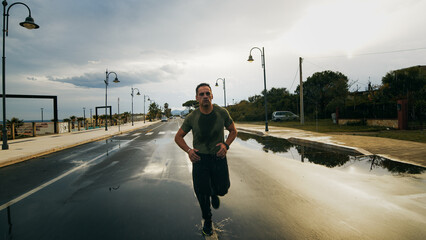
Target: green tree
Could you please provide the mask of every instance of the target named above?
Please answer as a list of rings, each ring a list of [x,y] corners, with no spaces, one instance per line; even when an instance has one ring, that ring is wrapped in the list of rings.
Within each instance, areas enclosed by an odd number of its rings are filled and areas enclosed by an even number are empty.
[[[10,130],[13,123],[14,125],[14,130],[15,134],[17,133],[17,129],[22,126],[24,125],[24,124],[23,120],[21,120],[18,118],[13,117],[13,118],[10,119],[12,120],[7,120],[7,125],[6,125]]]
[[[264,95],[256,95],[248,98],[248,101],[246,100],[241,101],[237,104],[231,105],[227,107],[228,111],[229,111],[232,118],[236,121],[260,121],[265,119]],[[297,95],[293,94],[290,94],[286,88],[273,88],[267,92],[267,99],[268,119],[271,119],[272,112],[282,110],[293,111],[291,112],[297,113]]]
[[[199,105],[198,101],[194,100],[189,100],[182,104],[183,107],[187,107],[190,113],[193,109],[195,109],[199,107]]]
[[[272,117],[271,116],[271,113],[275,111],[291,111],[295,113],[297,113],[297,99],[296,95],[292,94],[290,94],[286,88],[273,88],[267,92],[268,108],[268,118]],[[263,98],[262,96],[262,100],[263,102]]]
[[[147,116],[150,121],[158,117],[159,114],[161,117],[161,108],[160,110],[159,105],[154,102],[149,105],[149,108]]]
[[[169,118],[172,114],[171,113],[171,109],[167,108],[170,106],[168,105],[170,104],[166,103],[164,105],[164,114],[167,115],[165,116]]]
[[[130,112],[125,112],[121,114],[122,117],[121,118],[125,124],[126,123],[130,121],[129,120],[131,116]]]
[[[382,83],[384,86],[384,95],[389,98],[393,100],[397,100],[403,98],[408,98],[413,95],[420,90],[426,85],[426,73],[421,74],[421,66],[418,66],[409,68],[393,71],[386,74],[382,79]]]
[[[426,117],[426,66],[417,66],[409,68],[393,71],[388,73],[382,78],[383,92],[383,96],[387,101],[391,101],[395,102],[399,99],[408,99],[408,103],[410,111],[410,119],[424,121]]]
[[[323,118],[329,118],[331,113],[335,111],[337,107],[344,108],[345,104],[345,100],[348,94],[348,77],[339,72],[335,72],[328,70],[322,72],[318,72],[307,78],[307,81],[303,84],[304,104],[306,114],[313,116],[315,112],[318,112],[318,117]],[[298,86],[296,92],[299,93],[299,88]]]
[[[84,122],[85,118],[83,117],[78,117],[77,120],[79,126],[83,126],[82,125],[84,126]]]
[[[70,118],[72,125],[72,129],[76,128],[75,127],[75,124],[77,117],[73,115],[74,116],[70,116]]]

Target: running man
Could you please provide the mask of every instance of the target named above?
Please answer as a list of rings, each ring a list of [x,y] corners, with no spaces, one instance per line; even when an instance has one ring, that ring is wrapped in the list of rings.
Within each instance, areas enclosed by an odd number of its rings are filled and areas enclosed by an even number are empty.
[[[234,123],[227,110],[212,103],[213,95],[209,84],[205,83],[201,83],[196,88],[196,99],[199,103],[199,107],[189,114],[175,136],[175,141],[179,147],[187,153],[193,165],[192,175],[193,179],[193,187],[199,203],[204,221],[203,232],[206,236],[213,234],[212,225],[212,215],[210,205],[215,209],[219,208],[220,204],[219,196],[224,196],[228,191],[230,184],[226,154],[231,144],[237,136],[237,132]],[[192,130],[193,137],[193,149],[188,146],[184,139],[187,133]],[[228,138],[224,142],[224,126],[229,132]]]

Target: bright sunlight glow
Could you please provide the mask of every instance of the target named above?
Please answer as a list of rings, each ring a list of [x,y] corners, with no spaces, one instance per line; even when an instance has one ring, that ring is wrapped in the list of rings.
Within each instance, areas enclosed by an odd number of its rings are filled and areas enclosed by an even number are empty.
[[[385,20],[381,15],[380,5],[374,5],[365,1],[337,1],[326,4],[314,5],[307,9],[305,15],[292,29],[287,35],[293,49],[299,53],[306,55],[319,55],[342,54],[347,54],[349,59],[358,50],[374,40],[379,36],[385,24]]]

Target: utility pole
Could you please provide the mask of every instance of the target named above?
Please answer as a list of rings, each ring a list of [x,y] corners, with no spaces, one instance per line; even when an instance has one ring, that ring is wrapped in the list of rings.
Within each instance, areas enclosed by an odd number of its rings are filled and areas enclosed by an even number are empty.
[[[121,120],[120,115],[120,107],[119,109],[120,103],[120,99],[118,96],[118,130],[120,133],[120,124]]]
[[[303,94],[303,86],[302,69],[302,64],[303,58],[301,57],[299,57],[299,61],[300,75],[300,90],[299,88],[300,94],[300,121],[301,125],[304,125],[304,111]]]

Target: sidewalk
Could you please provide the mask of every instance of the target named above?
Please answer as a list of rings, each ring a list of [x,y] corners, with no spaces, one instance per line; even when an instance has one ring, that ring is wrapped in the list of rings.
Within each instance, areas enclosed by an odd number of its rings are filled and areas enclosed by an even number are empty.
[[[103,128],[67,133],[51,135],[13,140],[8,140],[9,150],[0,150],[0,167],[2,167],[51,153],[83,144],[107,138],[154,124],[155,122],[134,122],[134,126],[130,123],[120,126],[109,126],[107,131]]]
[[[422,143],[385,138],[362,136],[326,134],[307,131],[291,128],[269,126],[269,132],[264,132],[265,128],[263,125],[245,124],[236,124],[237,130],[249,132],[261,135],[266,135],[286,139],[293,143],[300,144],[315,145],[327,148],[329,147],[342,149],[348,151],[354,152],[361,155],[378,155],[391,160],[413,164],[419,166],[426,167],[426,144]]]

